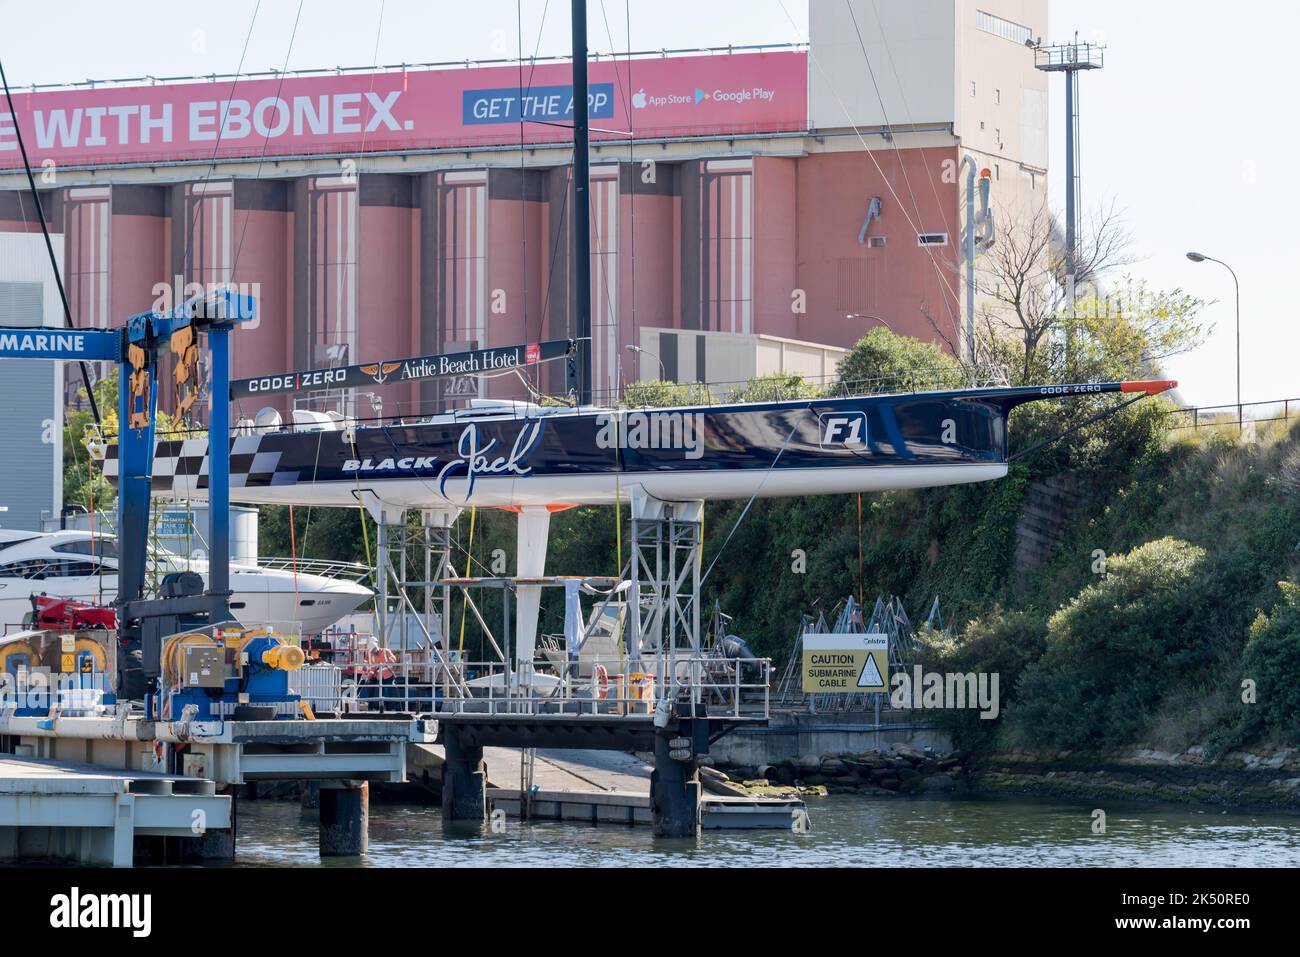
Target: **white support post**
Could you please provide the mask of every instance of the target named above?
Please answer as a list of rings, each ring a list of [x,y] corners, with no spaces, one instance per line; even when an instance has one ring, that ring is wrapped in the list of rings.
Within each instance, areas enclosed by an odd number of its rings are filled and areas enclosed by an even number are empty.
[[[517,539],[517,576],[522,577],[542,577],[545,573],[545,564],[549,533],[550,511],[544,506],[522,506],[518,516]],[[516,673],[522,676],[531,676],[536,643],[541,594],[541,585],[521,585],[517,588],[515,652],[514,657]]]

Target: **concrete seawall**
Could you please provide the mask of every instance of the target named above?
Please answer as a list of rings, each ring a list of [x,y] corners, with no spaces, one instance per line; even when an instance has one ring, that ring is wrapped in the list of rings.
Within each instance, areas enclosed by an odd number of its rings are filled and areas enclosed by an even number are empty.
[[[873,749],[885,749],[896,743],[909,745],[918,749],[929,747],[940,753],[952,750],[947,734],[935,728],[925,715],[916,715],[910,711],[883,712],[878,723],[874,712],[815,714],[804,712],[778,712],[773,710],[769,726],[762,728],[742,728],[731,732],[712,745],[709,755],[717,765],[758,767],[804,756],[858,752]]]

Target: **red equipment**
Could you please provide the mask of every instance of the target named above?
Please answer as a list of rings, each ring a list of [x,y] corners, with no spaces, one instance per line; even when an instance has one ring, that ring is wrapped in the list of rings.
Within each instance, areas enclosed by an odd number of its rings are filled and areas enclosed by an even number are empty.
[[[113,607],[96,605],[71,599],[60,599],[44,595],[34,595],[32,599],[34,608],[33,629],[79,630],[100,629],[116,630],[116,615]]]

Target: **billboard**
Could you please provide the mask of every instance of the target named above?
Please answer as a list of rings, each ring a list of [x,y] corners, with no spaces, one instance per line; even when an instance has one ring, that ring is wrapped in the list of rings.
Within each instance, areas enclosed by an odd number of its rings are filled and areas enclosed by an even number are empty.
[[[269,156],[330,155],[567,141],[574,110],[568,63],[462,69],[436,69],[15,93],[15,115],[0,111],[0,169],[21,166],[15,123],[35,164],[50,160],[64,167]],[[593,140],[686,136],[798,131],[807,128],[807,55],[801,51],[595,61],[589,67],[589,108]]]

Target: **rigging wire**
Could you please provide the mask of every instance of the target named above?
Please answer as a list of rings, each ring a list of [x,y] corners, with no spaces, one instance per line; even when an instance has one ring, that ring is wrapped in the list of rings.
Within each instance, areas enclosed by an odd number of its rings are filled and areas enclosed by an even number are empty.
[[[910,177],[903,159],[901,150],[894,135],[894,125],[889,116],[875,71],[866,49],[863,36],[850,0],[845,0],[845,7],[849,14],[854,27],[855,34],[870,78],[873,91],[880,108],[886,131],[889,135],[888,140],[897,159],[912,206],[913,211],[920,221],[921,215],[919,204]],[[882,27],[881,31],[882,37],[888,51],[887,41]],[[948,222],[944,216],[944,223],[946,228]],[[942,202],[939,207],[942,212]]]
[[[533,51],[530,60],[530,67],[526,87],[522,81],[523,54],[522,41],[522,13],[521,0],[517,0],[517,42],[519,58],[518,66],[521,90],[520,103],[520,162],[521,180],[520,203],[524,204],[522,184],[523,177],[526,166],[525,160],[526,140],[523,100],[531,94],[542,36],[549,8],[549,0],[544,3]],[[523,324],[525,338],[529,338],[529,325],[526,257],[524,261],[522,294],[524,298],[524,309]],[[544,302],[539,318],[538,339],[542,338],[545,323],[546,303]],[[525,250],[520,256],[526,256],[526,234],[524,235]],[[521,224],[526,213],[521,214]],[[554,257],[554,250],[552,250],[552,264]]]
[[[201,196],[216,169],[216,161],[227,124],[229,106],[233,102],[235,90],[243,74],[243,66],[248,50],[253,30],[260,10],[261,0],[257,0],[248,28],[235,74],[232,79],[231,88],[222,111],[212,154],[198,194]],[[193,239],[201,202],[193,202],[188,211],[187,233],[184,238],[185,250],[182,266],[182,274],[188,278],[193,262]],[[196,195],[192,188],[189,195]]]
[[[71,310],[50,235],[42,203],[37,189],[13,99],[1,60],[0,63],[0,82],[3,86],[9,112],[13,120],[13,131],[19,148],[30,190],[36,209],[54,278],[68,327],[74,329],[79,328]],[[79,359],[78,364],[90,407],[97,426],[103,425],[90,379],[87,363]],[[21,212],[22,204],[20,196],[18,204]]]
[[[702,588],[736,532],[748,513],[753,503],[793,437],[799,426],[799,420],[796,421],[773,460],[764,472],[758,484],[723,542],[705,574],[700,578],[700,587]],[[811,401],[806,408],[805,412],[812,413],[813,409]]]
[[[894,126],[889,118],[874,68],[867,53],[863,36],[850,0],[845,0],[845,6],[851,18],[857,38],[885,124],[885,129],[889,133],[888,140],[892,147],[918,222],[923,219],[901,150],[894,135]],[[928,164],[923,162],[932,187],[935,191],[936,204],[940,212],[946,230],[948,230],[948,220],[943,205],[934,186],[933,177]],[[945,299],[944,306],[953,324],[955,333],[960,339],[959,319],[949,303]],[[892,65],[892,57],[889,53],[888,42],[881,24],[881,36]],[[875,0],[871,2],[879,25],[879,15],[875,5]],[[909,123],[911,123],[910,111],[907,112]],[[904,96],[904,106],[907,111],[906,100]],[[973,224],[968,224],[968,228],[973,228]],[[899,87],[902,94],[901,81]]]
[[[871,0],[873,12],[885,51],[897,86],[909,127],[916,128],[915,118],[905,91],[880,14],[877,0]],[[946,208],[939,194],[931,166],[927,163],[923,164],[936,205],[940,212],[945,230],[955,236],[957,234],[950,226]]]
[[[831,84],[831,90],[847,121],[862,146],[864,152],[871,161],[880,177],[912,229],[919,234],[921,230],[908,211],[906,205],[897,192],[870,148],[859,126],[854,122],[851,114],[835,87]],[[926,252],[941,283],[953,301],[959,303],[960,298],[936,258],[933,250],[927,248]],[[829,85],[830,79],[820,61],[813,53],[810,45],[808,53],[810,62],[815,64]],[[789,12],[783,0],[776,1],[797,31],[798,25]]]
[[[275,99],[279,101],[296,36],[305,0],[299,0],[299,2],[288,45],[277,85]],[[251,216],[246,212],[241,229],[240,237],[232,258],[230,273],[232,279],[235,273]],[[265,136],[256,171],[254,175],[254,182],[260,179],[271,138]],[[382,30],[383,4],[381,4],[379,29]],[[373,93],[374,76],[371,77],[371,92]],[[363,131],[362,150],[364,150],[365,133]],[[378,46],[379,38],[377,33],[376,40],[376,51]]]

